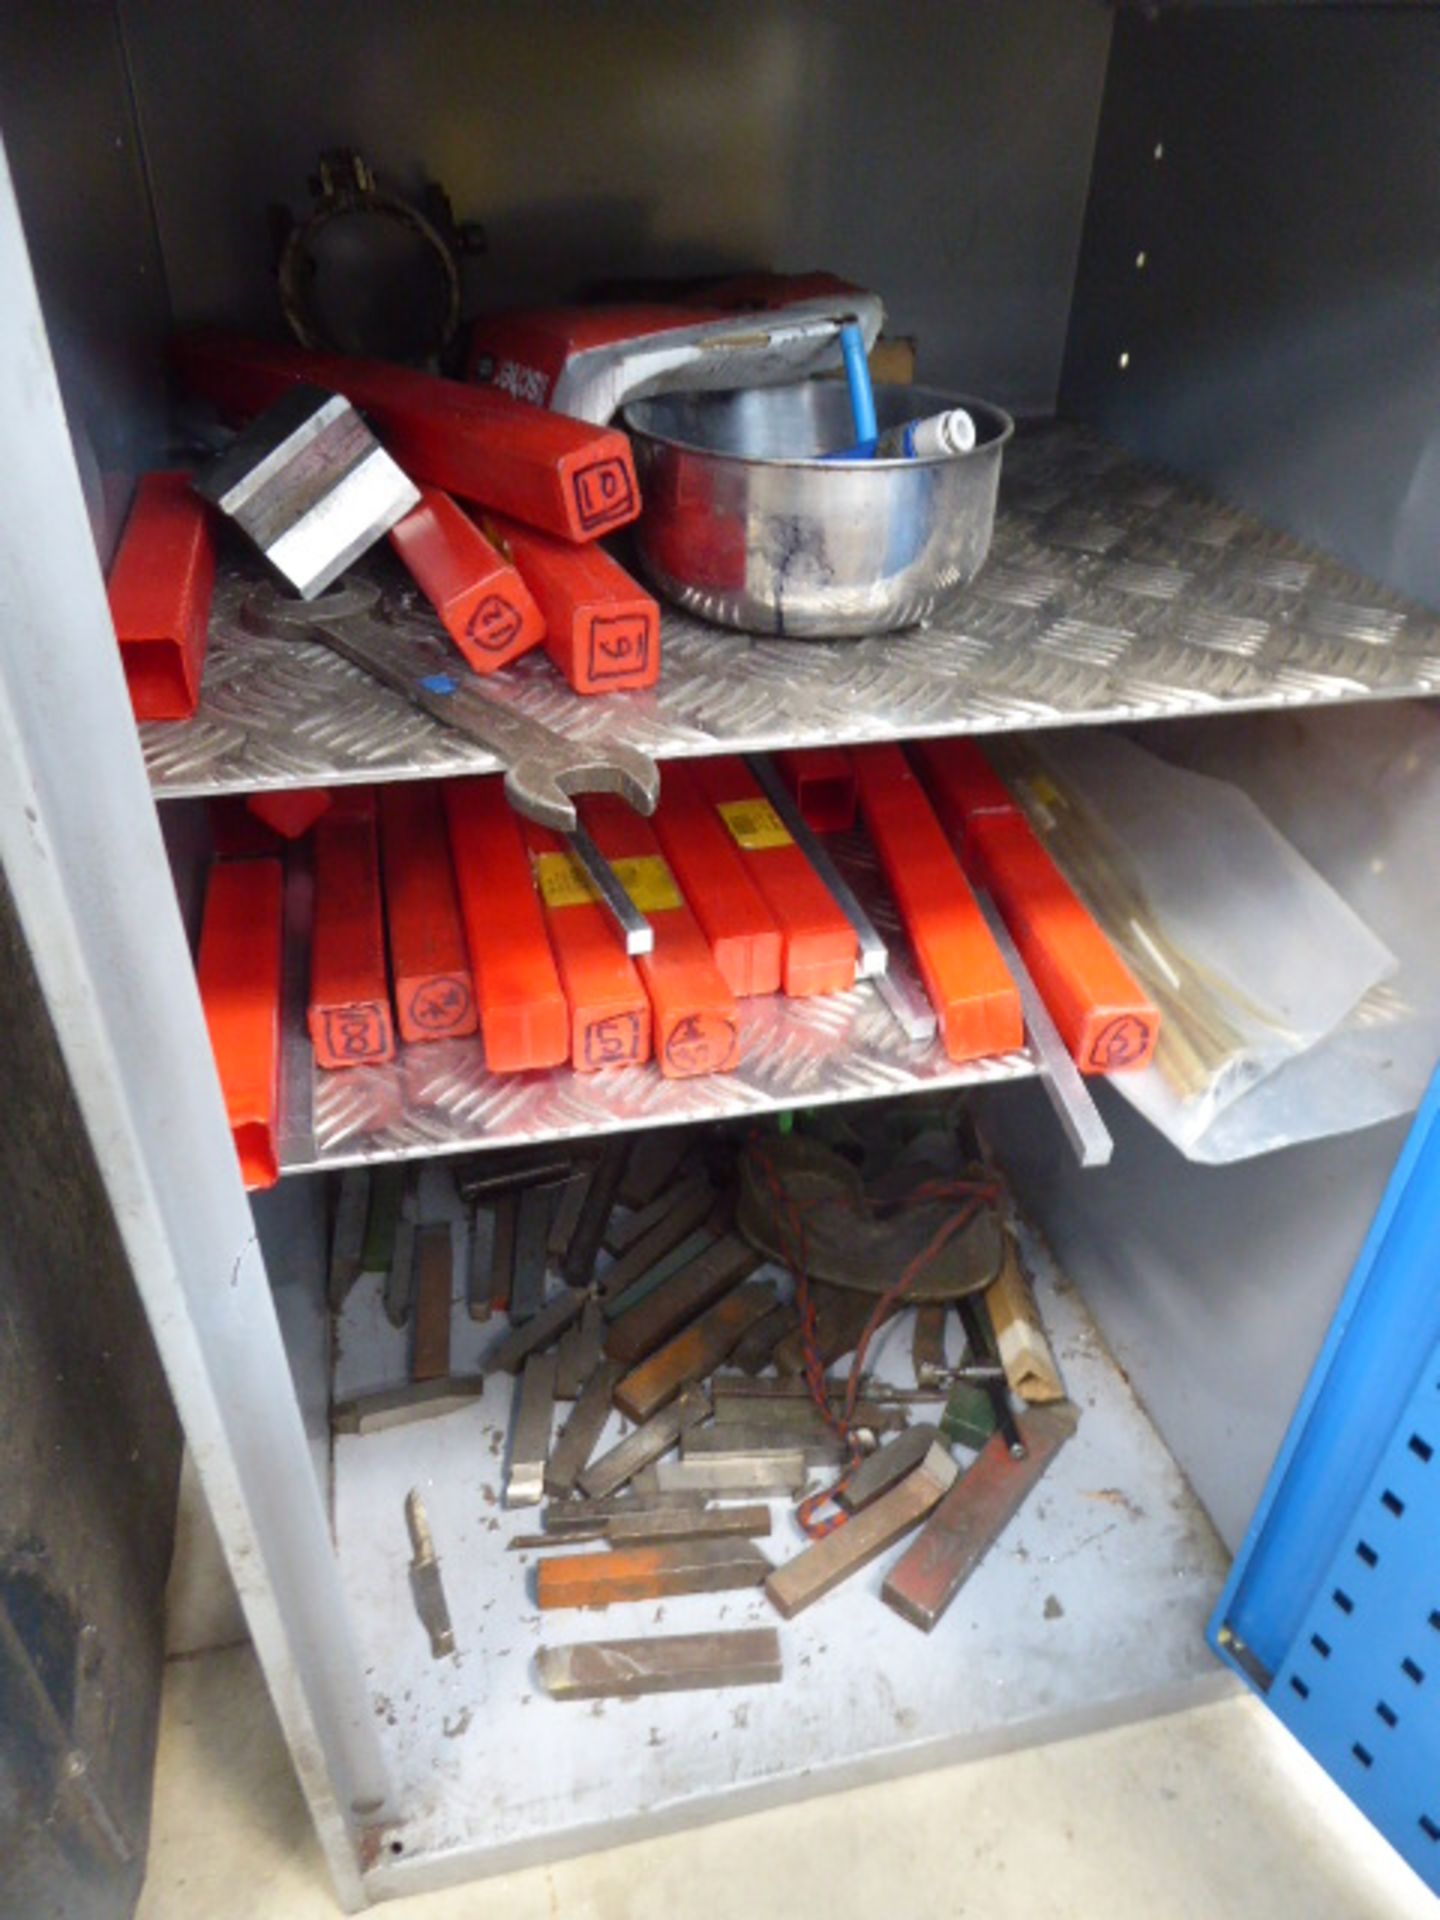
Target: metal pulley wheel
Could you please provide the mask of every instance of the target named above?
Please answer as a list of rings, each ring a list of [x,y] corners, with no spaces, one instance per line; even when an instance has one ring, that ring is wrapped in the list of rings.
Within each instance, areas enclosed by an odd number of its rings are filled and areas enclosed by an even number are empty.
[[[338,148],[321,154],[318,175],[311,183],[315,206],[297,221],[287,209],[274,209],[280,298],[286,322],[297,340],[307,348],[419,363],[441,358],[459,328],[462,300],[460,258],[483,247],[482,230],[472,224],[457,226],[445,191],[433,184],[426,188],[423,208],[380,186],[362,154]]]

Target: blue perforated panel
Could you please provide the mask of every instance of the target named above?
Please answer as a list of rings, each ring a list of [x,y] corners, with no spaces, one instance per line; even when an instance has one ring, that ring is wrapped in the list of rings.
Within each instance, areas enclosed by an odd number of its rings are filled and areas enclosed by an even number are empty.
[[[1433,1083],[1403,1152],[1211,1626],[1212,1641],[1434,1890],[1440,1891],[1440,1378],[1440,1087]]]

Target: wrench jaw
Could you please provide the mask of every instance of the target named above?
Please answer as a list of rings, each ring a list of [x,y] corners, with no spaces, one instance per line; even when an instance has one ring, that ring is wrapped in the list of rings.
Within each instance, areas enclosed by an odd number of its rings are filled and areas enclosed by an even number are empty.
[[[445,656],[436,661],[447,683],[442,689],[424,677],[423,647],[397,645],[400,636],[385,615],[382,591],[363,578],[335,588],[308,602],[293,598],[266,581],[246,597],[239,619],[247,631],[271,637],[304,638],[324,644],[443,725],[451,726],[484,746],[506,765],[505,788],[511,804],[519,814],[555,831],[571,835],[579,824],[573,797],[593,793],[615,793],[642,816],[653,815],[660,795],[660,768],[645,752],[626,744],[607,747],[573,741],[523,716],[510,702],[485,691],[472,675]]]
[[[541,755],[525,756],[511,764],[505,775],[506,792],[512,806],[522,817],[566,835],[574,833],[579,821],[573,800],[588,794],[615,793],[640,814],[648,816],[654,812],[659,800],[660,775],[658,766],[640,751],[621,746],[602,751],[594,760],[584,758],[584,748],[576,746],[574,759],[560,768]]]
[[[326,625],[332,621],[352,619],[373,613],[381,597],[379,589],[369,582],[357,581],[330,588],[313,600],[304,601],[282,591],[272,581],[259,583],[246,597],[239,613],[239,623],[246,631],[267,637],[278,638]]]

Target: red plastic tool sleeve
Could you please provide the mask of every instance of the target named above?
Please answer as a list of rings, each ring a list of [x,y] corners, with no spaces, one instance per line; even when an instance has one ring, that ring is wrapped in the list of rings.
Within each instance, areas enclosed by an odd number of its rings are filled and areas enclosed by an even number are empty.
[[[1107,1073],[1148,1065],[1158,1036],[1159,1014],[1056,865],[979,747],[970,740],[928,742],[909,750],[930,791],[943,824],[958,847],[972,881],[990,893],[1069,1052],[1082,1072]]]
[[[206,1023],[244,1182],[249,1189],[270,1187],[278,1180],[277,1123],[279,1092],[279,1031],[282,972],[283,868],[276,859],[215,862],[210,869],[198,957],[197,978]]]
[[[895,900],[939,1022],[941,1040],[948,1057],[957,1063],[1020,1049],[1024,1044],[1023,1012],[1018,991],[943,830],[919,782],[898,745],[857,748],[852,755],[862,819]]]
[[[293,346],[218,333],[184,336],[173,344],[172,360],[181,382],[232,420],[247,421],[297,383],[343,394],[368,417],[395,460],[418,482],[438,487],[575,542],[589,541],[628,523],[640,513],[640,499],[629,441],[621,431],[591,425],[523,403],[498,390],[447,380],[385,362],[310,352]]]
[[[346,790],[316,826],[313,836],[315,892],[307,1021],[318,1064],[330,1070],[390,1060],[394,1055],[395,1045],[386,967],[374,797],[366,791]]]
[[[492,673],[542,642],[546,624],[533,597],[513,564],[503,557],[459,505],[443,490],[422,487],[420,504],[390,530],[389,540],[434,608],[467,664],[479,675]]]
[[[498,1073],[558,1066],[569,1059],[570,1037],[567,1005],[547,935],[520,823],[509,805],[499,777],[447,781],[444,797],[456,883],[468,947],[487,1066]]]
[[[681,890],[707,938],[716,963],[733,993],[742,997],[770,994],[780,990],[782,969],[782,938],[779,926],[747,868],[746,858],[685,762],[669,762],[663,770],[661,803],[652,821],[653,830]]]
[[[845,750],[824,747],[786,750],[774,754],[774,765],[792,794],[803,820],[815,833],[847,832],[855,823],[857,800],[855,774]]]
[[[642,980],[606,910],[596,903],[588,879],[558,836],[527,821],[523,828],[550,940],[571,1017],[570,1057],[576,1070],[587,1071],[614,1065],[643,1064],[651,1057],[652,1013]]]
[[[401,1037],[406,1043],[445,1039],[475,1033],[477,1025],[471,968],[454,879],[442,797],[435,782],[391,784],[380,789],[380,822],[385,913],[396,1007]]]
[[[111,568],[107,586],[110,608],[134,713],[142,721],[182,720],[193,715],[198,705],[215,572],[214,530],[205,503],[193,492],[187,474],[166,472],[142,477]]]
[[[284,840],[298,840],[329,810],[332,803],[330,792],[322,787],[268,791],[246,796],[245,806],[252,815]]]
[[[544,616],[546,652],[575,692],[588,695],[653,686],[660,664],[658,603],[603,549],[560,541],[496,515],[486,522],[511,557]]]
[[[788,996],[805,996],[847,991],[854,985],[858,948],[855,931],[775,813],[740,759],[728,757],[693,762],[695,777],[745,857],[746,868],[780,928],[783,942],[782,984]]]
[[[713,959],[706,938],[678,888],[649,825],[616,797],[601,795],[581,802],[582,821],[654,930],[654,949],[636,960],[653,1012],[653,1051],[664,1077],[685,1078],[727,1070],[737,1065],[740,1055],[738,1010],[734,996]]]

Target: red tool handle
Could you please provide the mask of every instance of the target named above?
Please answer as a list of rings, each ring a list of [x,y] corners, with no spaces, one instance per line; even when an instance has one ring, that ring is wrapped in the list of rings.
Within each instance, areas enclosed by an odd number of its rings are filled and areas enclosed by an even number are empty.
[[[315,901],[307,1023],[320,1067],[336,1069],[386,1061],[394,1057],[395,1045],[386,964],[374,800],[370,793],[349,791],[338,797],[313,831]]]
[[[440,489],[422,488],[421,502],[390,531],[391,543],[436,611],[468,665],[479,675],[491,674],[540,643],[545,634],[545,620],[515,566],[498,551],[457,503]]]
[[[457,887],[468,944],[487,1066],[498,1073],[557,1066],[569,1059],[570,1038],[567,1006],[547,935],[520,824],[507,802],[500,778],[491,777],[446,782],[444,796]]]
[[[654,1051],[663,1076],[685,1078],[728,1070],[738,1064],[740,1053],[738,1014],[735,999],[713,959],[706,938],[676,884],[650,826],[615,796],[599,795],[581,801],[581,817],[603,856],[619,868],[621,880],[651,924],[655,948],[636,962],[652,1006]]]
[[[661,803],[651,823],[663,852],[708,941],[716,964],[735,995],[752,996],[778,992],[781,984],[783,945],[780,927],[745,864],[745,858],[689,768],[684,762],[671,762],[663,770]]]
[[[650,1004],[640,977],[608,913],[595,902],[587,879],[560,837],[527,821],[523,828],[554,956],[569,1009],[571,1028],[570,1057],[576,1070],[587,1071],[615,1065],[642,1064],[651,1057],[652,1025]]]
[[[1020,1049],[1025,1043],[1020,995],[942,828],[899,746],[860,747],[852,753],[863,820],[897,905],[939,1023],[942,1043],[950,1060],[960,1062]]]
[[[805,996],[847,991],[855,984],[858,945],[854,929],[774,812],[742,760],[730,757],[693,762],[695,778],[721,817],[745,860],[746,867],[780,928],[783,942],[783,987],[788,996]]]
[[[477,1025],[471,969],[454,879],[442,797],[435,782],[389,784],[380,791],[380,819],[385,910],[396,1005],[401,1036],[409,1043],[472,1035]]]
[[[537,602],[544,619],[546,652],[575,692],[590,695],[654,685],[660,665],[659,610],[656,601],[603,549],[593,546],[579,547],[494,515],[487,522]]]
[[[306,384],[343,394],[368,416],[396,461],[417,481],[439,487],[575,542],[590,541],[635,519],[641,502],[627,436],[522,403],[492,388],[467,385],[377,361],[314,353],[295,347],[218,333],[181,337],[171,354],[182,382],[233,420],[252,419],[294,385]]]

